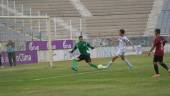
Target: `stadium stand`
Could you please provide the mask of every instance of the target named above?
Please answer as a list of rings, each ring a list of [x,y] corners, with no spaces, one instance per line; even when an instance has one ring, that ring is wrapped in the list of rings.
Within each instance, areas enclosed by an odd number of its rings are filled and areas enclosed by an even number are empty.
[[[78,11],[72,3],[71,0],[20,0],[16,0],[15,2],[17,6],[21,6],[23,4],[25,8],[28,8],[27,11],[26,9],[24,14],[30,15],[29,14],[29,7],[30,9],[31,8],[33,13],[31,14],[38,14],[40,11],[40,14],[46,14],[54,18],[51,23],[51,28],[53,33],[53,37],[54,39],[58,39],[69,38],[70,36],[70,27],[69,22],[71,19],[72,23],[72,27],[73,37],[77,37],[75,36],[80,34],[75,32],[81,32],[80,25],[80,19],[82,19],[82,32],[90,37],[107,37],[113,35],[117,35],[117,31],[121,28],[123,28],[127,30],[127,34],[130,35],[143,35],[145,31],[148,19],[148,17],[152,9],[153,3],[154,0],[80,0],[83,5],[91,12],[92,16],[87,17],[83,17],[79,11],[78,13]],[[44,20],[42,23],[41,21],[41,30],[43,39],[45,39],[46,35],[45,30],[46,32],[46,24]],[[31,31],[33,31],[35,35],[39,34],[38,29],[38,25],[37,21],[33,21],[33,28]],[[30,22],[31,21],[25,21],[25,25],[29,26]],[[30,31],[30,29],[31,28],[25,28],[21,30]],[[8,0],[11,2],[9,3],[14,3],[14,0]],[[19,9],[20,8],[16,8],[16,10]]]

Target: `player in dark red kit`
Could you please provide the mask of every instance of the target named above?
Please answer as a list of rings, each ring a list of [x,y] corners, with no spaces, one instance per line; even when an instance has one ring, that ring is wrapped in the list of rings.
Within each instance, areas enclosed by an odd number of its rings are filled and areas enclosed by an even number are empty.
[[[170,70],[168,66],[163,62],[164,52],[164,47],[166,43],[166,39],[165,41],[164,38],[160,36],[160,29],[156,29],[155,32],[155,37],[156,35],[154,42],[154,43],[149,53],[148,52],[149,57],[151,53],[155,48],[155,51],[153,61],[154,69],[156,74],[152,76],[155,77],[160,77],[159,69],[158,65],[160,65],[169,72],[169,76],[170,74]]]

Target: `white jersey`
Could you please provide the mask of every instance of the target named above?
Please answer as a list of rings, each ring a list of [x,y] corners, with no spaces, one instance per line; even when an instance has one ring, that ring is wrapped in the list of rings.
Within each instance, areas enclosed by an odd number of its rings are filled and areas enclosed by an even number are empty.
[[[123,36],[119,36],[118,39],[119,42],[117,48],[116,46],[117,51],[116,49],[116,55],[123,55],[125,53],[126,49],[127,43],[131,41],[125,36],[121,37]]]
[[[118,48],[122,50],[126,49],[127,43],[130,42],[128,38],[125,36],[121,37],[123,36],[119,36],[118,39],[119,43],[117,47]]]

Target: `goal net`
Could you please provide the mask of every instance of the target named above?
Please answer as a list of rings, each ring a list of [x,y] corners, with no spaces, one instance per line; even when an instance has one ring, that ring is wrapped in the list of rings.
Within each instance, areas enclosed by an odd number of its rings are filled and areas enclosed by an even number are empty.
[[[37,51],[39,51],[39,48],[37,47],[31,46],[32,43],[29,42],[34,41],[46,41],[46,45],[41,45],[44,46],[44,50],[47,50],[48,54],[48,59],[50,67],[54,66],[53,65],[52,51],[51,38],[51,28],[50,24],[51,24],[49,16],[0,16],[0,38],[2,57],[2,61],[4,64],[8,64],[7,47],[8,46],[6,46],[9,41],[11,41],[15,43],[16,59],[16,63],[19,64],[27,64],[38,63],[38,55]]]

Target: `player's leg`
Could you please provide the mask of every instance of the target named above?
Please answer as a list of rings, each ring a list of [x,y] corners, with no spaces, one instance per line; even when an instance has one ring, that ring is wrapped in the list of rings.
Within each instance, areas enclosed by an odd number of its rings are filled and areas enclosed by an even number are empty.
[[[167,66],[168,65],[163,62],[160,62],[160,64],[162,67],[168,71],[169,71],[169,67]]]
[[[8,60],[11,67],[12,67],[13,63],[12,65],[12,57],[11,53],[8,53]]]
[[[160,63],[160,64],[164,69],[168,71],[170,77],[170,68],[167,66],[168,65],[163,62]]]
[[[73,59],[72,62],[72,66],[71,67],[73,71],[78,71],[78,63],[76,59]]]
[[[113,63],[113,61],[114,63],[116,59],[120,57],[119,56],[115,56],[111,58],[113,59],[107,63],[109,64],[103,65],[102,64],[103,68],[104,69],[110,68],[108,69],[110,69]]]
[[[152,76],[155,77],[159,77],[160,76],[158,64],[157,65],[158,60],[158,56],[154,56],[153,63],[155,73],[156,74]]]
[[[1,57],[1,53],[0,55],[0,68],[2,68],[2,64]]]
[[[118,56],[114,56],[112,59],[112,63],[115,62],[116,59],[120,57]]]
[[[153,62],[155,73],[156,74],[152,76],[155,77],[160,77],[159,68],[158,64],[156,63],[158,62]]]
[[[89,53],[88,55],[84,55],[84,59],[86,63],[87,63],[92,67],[96,69],[98,69],[97,65],[92,63],[91,58]]]
[[[114,63],[117,58],[119,58],[119,56],[115,56],[111,58],[113,59],[108,63],[108,67],[111,67],[113,63]]]
[[[83,61],[83,58],[81,54],[80,56],[75,59],[72,60],[72,70],[74,71],[78,71],[78,61],[79,63],[82,59]]]
[[[13,65],[16,66],[16,53],[14,51],[12,54]]]
[[[121,50],[118,49],[116,52],[115,56],[111,58],[113,59],[112,60],[108,62],[109,63],[105,66],[103,67],[107,68],[111,68],[112,64],[114,63],[116,59],[120,57],[121,53]]]
[[[90,66],[96,69],[98,69],[97,64],[93,64],[92,62],[87,62]]]
[[[133,65],[126,59],[124,55],[122,55],[120,56],[122,60],[123,60],[126,65],[127,63],[128,68],[131,69],[132,69]]]
[[[170,70],[168,66],[166,66],[168,65],[163,62],[163,56],[159,56],[159,63],[164,69],[168,71],[168,72],[170,76]]]
[[[116,59],[120,57],[121,57],[121,59],[129,66],[129,70],[130,69],[133,67],[131,63],[130,65],[130,62],[124,58],[125,50],[118,49],[116,52],[116,55],[111,59],[113,60],[109,62],[108,67],[108,68],[111,67],[111,66]]]

